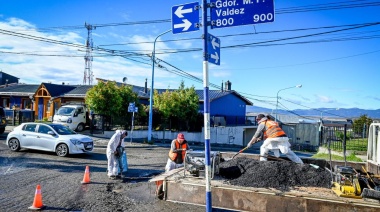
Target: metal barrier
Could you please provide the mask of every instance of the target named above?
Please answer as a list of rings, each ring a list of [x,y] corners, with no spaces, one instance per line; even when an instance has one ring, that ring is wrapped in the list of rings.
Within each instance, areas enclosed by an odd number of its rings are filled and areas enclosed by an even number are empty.
[[[93,134],[104,134],[104,131],[110,129],[112,125],[111,119],[107,116],[100,114],[93,114],[91,115],[90,126],[90,133]]]
[[[353,149],[359,151],[367,151],[367,139],[356,136],[358,134],[353,131],[352,125],[349,125],[345,126],[323,126],[321,132],[321,146],[326,146],[326,147],[330,144],[330,148],[333,149],[340,151],[344,151],[347,149]]]
[[[33,110],[14,110],[4,109],[5,115],[7,122],[8,125],[15,126],[19,125],[26,122],[34,122],[35,120],[35,114]]]

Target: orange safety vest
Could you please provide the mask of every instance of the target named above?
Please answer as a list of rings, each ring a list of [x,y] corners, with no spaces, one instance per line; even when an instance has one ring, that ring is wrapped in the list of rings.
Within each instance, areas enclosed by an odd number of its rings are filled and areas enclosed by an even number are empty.
[[[264,132],[264,137],[267,138],[271,138],[282,137],[286,136],[286,134],[279,126],[277,122],[269,120],[268,120],[266,121],[265,122],[266,130]]]
[[[183,151],[177,152],[173,152],[172,149],[170,149],[169,154],[169,158],[174,162],[178,164],[179,164],[183,163],[185,156],[185,152]],[[181,145],[176,138],[175,143],[175,149],[188,149],[187,141],[185,140],[184,140]]]

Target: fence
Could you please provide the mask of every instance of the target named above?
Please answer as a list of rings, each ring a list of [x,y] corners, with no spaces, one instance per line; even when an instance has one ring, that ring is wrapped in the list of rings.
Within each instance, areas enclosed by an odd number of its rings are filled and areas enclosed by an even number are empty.
[[[106,130],[110,130],[111,129],[113,124],[112,123],[111,118],[110,118],[107,116],[100,114],[93,114],[91,115],[90,126],[90,133],[93,134],[104,134],[105,129]]]
[[[7,122],[8,125],[16,126],[23,123],[28,122],[34,122],[35,120],[35,114],[33,110],[14,110],[4,109],[5,115]]]
[[[361,133],[357,133],[353,130],[352,125],[344,125],[342,126],[322,126],[321,134],[320,137],[321,137],[320,141],[321,141],[320,145],[329,148],[329,147],[334,150],[340,151],[351,150],[362,151],[366,151],[368,142],[366,138],[366,134],[361,135]]]

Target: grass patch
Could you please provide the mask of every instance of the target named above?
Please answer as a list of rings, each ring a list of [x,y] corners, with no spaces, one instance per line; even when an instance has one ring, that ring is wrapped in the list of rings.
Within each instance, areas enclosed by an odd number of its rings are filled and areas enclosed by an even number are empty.
[[[320,153],[313,155],[312,158],[321,159],[323,159],[327,161],[331,159],[330,158],[329,154],[323,153]],[[347,162],[348,161],[353,162],[363,162],[360,158],[356,157],[356,155],[355,154],[351,154],[346,157]],[[332,160],[337,161],[344,161],[344,157],[342,156],[332,154],[331,156]]]
[[[368,143],[367,139],[351,139],[346,141],[346,150],[359,151],[367,151]],[[342,141],[334,141],[337,143],[331,143],[331,150],[342,152],[343,150],[342,145]],[[323,147],[328,148],[328,145],[324,143]]]

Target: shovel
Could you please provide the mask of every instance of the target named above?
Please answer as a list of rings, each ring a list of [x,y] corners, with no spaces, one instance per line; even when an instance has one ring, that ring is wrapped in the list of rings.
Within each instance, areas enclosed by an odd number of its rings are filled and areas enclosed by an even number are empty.
[[[242,149],[231,158],[231,159],[235,159],[233,158],[235,157],[242,152],[249,148],[250,147],[246,147]]]

